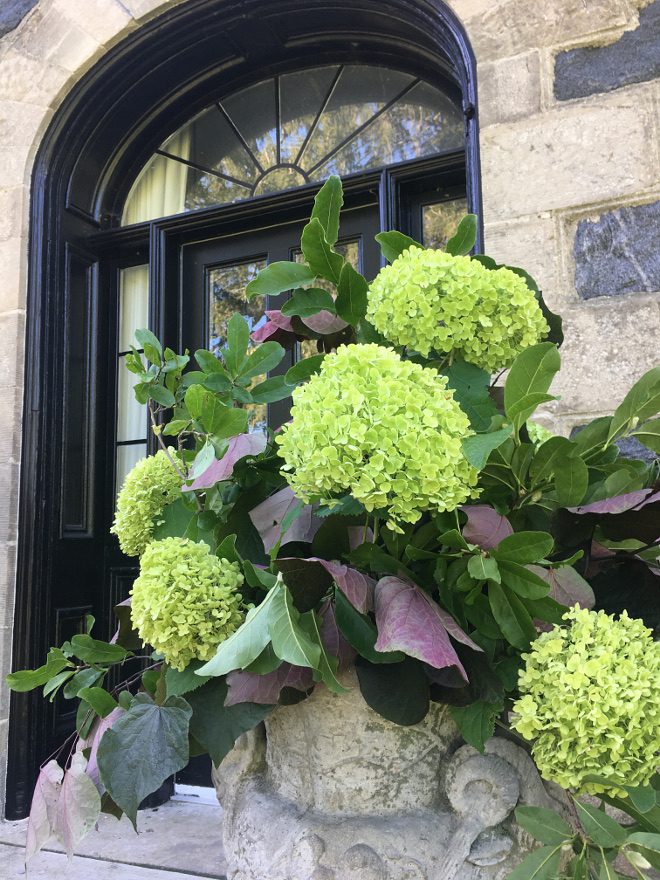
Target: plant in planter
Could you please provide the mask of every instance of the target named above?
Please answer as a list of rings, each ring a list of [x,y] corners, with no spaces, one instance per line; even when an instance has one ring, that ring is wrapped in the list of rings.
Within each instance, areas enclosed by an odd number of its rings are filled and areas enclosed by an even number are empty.
[[[552,725],[576,694],[543,687],[557,667],[540,661],[573,652],[563,634],[592,619],[573,606],[638,617],[654,632],[660,623],[658,592],[660,509],[657,465],[620,457],[616,441],[630,436],[660,452],[660,367],[641,377],[612,416],[595,420],[572,439],[548,435],[529,422],[560,367],[561,320],[548,311],[531,277],[483,256],[467,257],[475,241],[476,218],[467,216],[444,253],[428,251],[397,231],[377,236],[389,264],[370,285],[336,250],[342,184],[333,177],[320,190],[302,238],[303,263],[273,263],[248,285],[247,296],[294,293],[253,335],[242,315],[232,316],[220,358],[205,350],[177,356],[145,329],[135,333],[140,347],[127,360],[138,400],[147,405],[160,451],[134,468],[120,494],[114,529],[125,552],[140,556],[141,571],[128,602],[117,608],[121,626],[111,645],[84,634],[51,651],[44,668],[10,674],[9,686],[80,699],[77,732],[64,763],[46,762],[37,783],[28,833],[28,857],[55,832],[70,854],[103,809],[135,820],[139,802],[195,754],[210,753],[225,812],[225,838],[231,877],[277,880],[429,877],[550,878],[559,870],[562,847],[576,849],[569,876],[592,876],[589,858],[610,878],[607,846],[655,860],[657,795],[646,783],[657,765],[657,740],[627,728],[608,703],[597,716],[598,726]],[[607,735],[609,725],[616,741],[598,775],[578,779],[629,809],[643,831],[606,844],[583,814],[573,828],[554,812],[568,809],[557,788],[544,787],[520,744],[539,736],[533,751],[545,776],[573,786],[573,777],[551,769],[569,753],[584,755]],[[643,631],[638,623],[616,642],[622,666],[609,672],[591,655],[575,670],[568,655],[563,675],[591,694],[592,680],[616,693],[625,664],[648,670],[624,691],[647,712],[658,712],[656,649],[633,649]],[[275,432],[249,433],[249,407],[293,397],[291,421]],[[282,374],[265,378],[299,339],[316,340],[318,352]],[[107,673],[117,665],[129,673],[122,685],[104,687]],[[531,840],[513,820],[515,806],[521,826],[550,847],[528,855]],[[643,757],[623,746],[641,739]]]

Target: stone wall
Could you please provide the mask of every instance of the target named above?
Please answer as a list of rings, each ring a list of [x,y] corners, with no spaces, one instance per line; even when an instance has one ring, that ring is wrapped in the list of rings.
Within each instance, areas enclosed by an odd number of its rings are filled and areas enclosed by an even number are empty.
[[[632,382],[657,360],[655,340],[660,332],[658,246],[660,187],[659,125],[660,85],[657,54],[660,1],[608,0],[449,0],[471,38],[478,64],[486,249],[496,259],[527,268],[538,279],[550,306],[564,316],[568,340],[563,351],[565,370],[555,389],[563,398],[545,411],[546,422],[566,433],[592,415],[610,412]],[[17,522],[29,196],[32,163],[41,138],[67,91],[111,46],[147,20],[184,0],[4,0],[0,14],[0,402],[4,414],[5,454],[0,465],[0,665],[4,673],[10,666]],[[8,694],[0,683],[0,756],[6,752]]]

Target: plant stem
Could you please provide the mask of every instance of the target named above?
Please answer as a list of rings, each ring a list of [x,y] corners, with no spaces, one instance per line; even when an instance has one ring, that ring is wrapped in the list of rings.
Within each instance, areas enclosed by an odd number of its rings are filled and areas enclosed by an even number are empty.
[[[159,443],[162,449],[165,453],[173,467],[182,478],[183,480],[187,479],[186,474],[181,470],[172,457],[166,444],[165,444],[159,431],[155,430],[159,427],[156,422],[151,400],[149,400],[148,405],[150,415],[150,419]]]

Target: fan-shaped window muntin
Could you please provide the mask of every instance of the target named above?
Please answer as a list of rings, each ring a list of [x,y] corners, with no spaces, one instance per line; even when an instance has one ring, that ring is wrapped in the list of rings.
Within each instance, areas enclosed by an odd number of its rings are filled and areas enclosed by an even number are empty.
[[[416,76],[387,68],[363,65],[332,65],[274,76],[213,103],[166,139],[143,167],[127,199],[121,223],[126,225],[287,190],[325,180],[331,174],[348,175],[464,149],[464,123],[461,110],[445,93]]]

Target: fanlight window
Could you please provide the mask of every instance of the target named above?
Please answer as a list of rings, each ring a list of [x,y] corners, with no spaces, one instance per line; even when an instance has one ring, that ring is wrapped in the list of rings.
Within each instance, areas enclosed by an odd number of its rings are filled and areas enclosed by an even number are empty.
[[[415,76],[385,68],[360,65],[334,65],[272,77],[212,104],[168,138],[158,149],[140,173],[127,199],[122,221],[126,225],[206,207],[221,205],[325,180],[331,174],[347,175],[464,148],[464,123],[461,110],[446,94]]]

